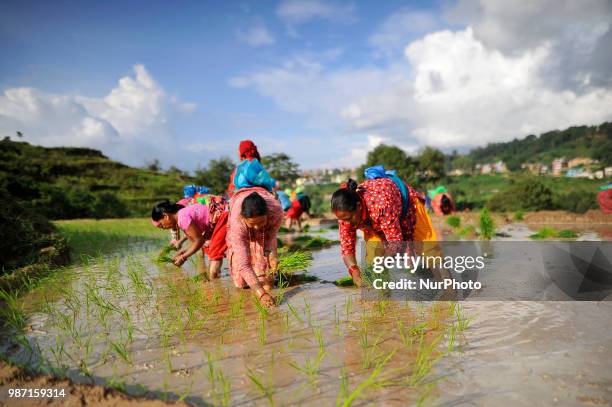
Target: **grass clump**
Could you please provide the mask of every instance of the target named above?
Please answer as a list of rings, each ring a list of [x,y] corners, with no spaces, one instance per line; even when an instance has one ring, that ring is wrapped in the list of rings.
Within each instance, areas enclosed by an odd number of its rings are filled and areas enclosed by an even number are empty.
[[[334,281],[333,284],[335,284],[337,286],[343,287],[347,287],[354,286],[354,282],[351,276],[346,276]]]
[[[521,210],[514,212],[514,217],[513,217],[515,221],[520,221],[524,220],[524,212]]]
[[[557,235],[558,238],[571,239],[577,238],[578,236],[576,232],[572,230],[568,229],[564,229],[564,230],[559,231]]]
[[[458,235],[463,238],[468,238],[468,239],[477,237],[477,233],[476,228],[472,225],[467,225],[463,227],[458,231]]]
[[[484,240],[489,240],[495,236],[495,224],[487,208],[483,208],[480,212],[479,224],[480,228],[480,238]]]
[[[461,225],[461,221],[460,217],[456,216],[448,216],[446,222],[446,223],[454,229],[459,228]]]
[[[537,240],[541,240],[555,238],[570,239],[574,239],[579,236],[572,230],[566,229],[559,231],[553,228],[549,227],[543,227],[533,234],[529,236],[532,239]]]

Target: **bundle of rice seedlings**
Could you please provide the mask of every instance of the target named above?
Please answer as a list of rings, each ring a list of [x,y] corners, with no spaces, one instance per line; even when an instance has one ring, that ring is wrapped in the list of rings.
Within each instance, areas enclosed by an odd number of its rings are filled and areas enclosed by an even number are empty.
[[[300,270],[304,270],[310,267],[312,260],[312,256],[310,253],[301,251],[296,251],[288,253],[282,254],[279,258],[278,273],[290,273],[294,271]]]
[[[355,285],[353,280],[351,276],[345,276],[347,277],[343,277],[333,282],[336,286],[344,287],[348,287],[353,286]]]
[[[312,256],[310,253],[301,251],[295,251],[293,252],[285,252],[279,256],[278,277],[278,286],[283,287],[301,284],[307,282],[318,281],[317,277],[309,275],[305,273],[293,273],[296,271],[301,270],[305,270],[310,267],[312,260]]]
[[[163,247],[160,251],[158,255],[154,260],[157,263],[173,263],[173,257],[170,253],[176,250],[173,246],[168,245]]]

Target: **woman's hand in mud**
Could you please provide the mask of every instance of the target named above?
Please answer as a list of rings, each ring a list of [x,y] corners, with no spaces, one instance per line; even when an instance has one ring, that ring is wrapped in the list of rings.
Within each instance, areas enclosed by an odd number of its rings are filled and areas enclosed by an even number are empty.
[[[361,287],[363,282],[361,275],[361,271],[357,265],[352,265],[349,269],[349,273],[351,276],[355,285],[358,287]]]
[[[185,254],[183,253],[178,253],[173,259],[173,263],[177,266],[179,267],[183,265],[187,259],[187,257],[183,255]]]
[[[279,262],[277,256],[271,253],[268,258],[270,272],[275,273],[278,269]]]
[[[265,291],[264,290],[261,294],[258,290],[257,295],[262,306],[268,308],[272,307],[276,305],[276,302],[274,298],[269,292]]]

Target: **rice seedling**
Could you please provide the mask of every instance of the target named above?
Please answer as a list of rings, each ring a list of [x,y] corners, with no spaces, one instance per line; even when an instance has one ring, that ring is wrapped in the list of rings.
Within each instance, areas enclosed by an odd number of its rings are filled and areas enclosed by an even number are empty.
[[[267,399],[270,406],[274,406],[275,404],[273,396],[274,396],[274,388],[272,384],[268,382],[269,383],[264,383],[261,377],[260,377],[254,372],[247,368],[247,376],[263,396]]]
[[[220,399],[220,404],[223,406],[229,406],[231,403],[231,383],[229,379],[224,375],[220,368],[217,372],[217,381],[221,386],[221,391],[222,391]]]
[[[322,332],[321,326],[315,326],[317,327],[313,327],[312,332],[313,330],[313,335],[315,338],[317,342],[318,348],[318,354],[320,355],[325,353],[325,344]]]
[[[336,398],[336,405],[338,406],[342,405],[342,401],[348,397],[349,391],[349,382],[348,375],[344,366],[340,369],[340,388]]]
[[[259,342],[261,345],[265,345],[267,339],[266,330],[266,320],[261,314],[259,318],[258,317],[259,322],[258,329],[258,336]]]
[[[454,349],[455,337],[456,333],[456,329],[454,324],[451,324],[449,328],[449,337],[448,341],[447,350],[449,353],[453,351]]]
[[[315,358],[311,358],[308,354],[305,358],[303,366],[298,364],[294,362],[288,362],[289,366],[306,376],[311,384],[315,384],[320,370],[320,366],[325,356],[325,352],[321,353],[319,352]]]
[[[457,328],[458,331],[461,332],[465,331],[469,326],[473,318],[474,317],[466,317],[462,307],[458,304],[454,303],[454,313],[456,318]]]
[[[119,378],[115,375],[113,375],[113,376],[106,380],[106,387],[118,390],[124,392],[126,391],[126,384],[124,380]]]
[[[346,297],[345,304],[345,308],[344,306],[345,312],[345,316],[348,321],[352,308],[352,298],[350,295]]]
[[[300,324],[304,322],[295,308],[289,303],[287,303],[287,306],[291,313],[294,317]]]
[[[0,306],[0,318],[9,326],[15,330],[19,331],[26,327],[27,320],[18,302],[18,297],[17,293],[0,290],[0,300],[6,303],[2,306]]]
[[[419,385],[430,372],[434,364],[442,355],[440,354],[434,355],[435,349],[442,336],[438,336],[428,343],[425,339],[425,334],[420,334],[416,356],[412,366],[412,372],[406,379],[406,383],[410,386],[414,386]]]
[[[382,331],[376,338],[372,344],[369,340],[368,323],[364,321],[362,324],[362,328],[359,334],[359,344],[362,350],[362,367],[365,369],[369,369],[372,363],[377,357],[378,346],[382,340]]]
[[[158,254],[154,259],[155,262],[159,264],[170,263],[174,264],[173,263],[173,256],[171,256],[171,253],[175,250],[177,250],[175,248],[169,245],[167,245],[162,248]]]
[[[415,402],[415,406],[420,407],[425,406],[429,399],[431,398],[432,394],[434,388],[436,383],[434,382],[432,383],[428,383],[421,386],[420,387],[421,389]]]
[[[384,368],[395,354],[395,352],[392,352],[383,359],[383,360],[379,362],[367,378],[358,384],[352,392],[349,393],[344,397],[338,399],[336,405],[338,406],[347,407],[349,406],[360,397],[361,397],[366,390],[383,386],[385,382],[379,379],[379,377],[383,371]]]
[[[307,319],[308,325],[312,326],[312,320],[311,305],[309,301],[308,302],[306,298],[303,298],[304,305],[305,307],[305,311]]]
[[[111,346],[115,352],[123,361],[129,365],[132,365],[132,361],[128,350],[125,344],[116,342],[114,341],[110,341]]]
[[[334,305],[334,322],[336,334],[340,337],[342,336],[342,331],[340,318],[340,314],[337,309],[336,305]]]

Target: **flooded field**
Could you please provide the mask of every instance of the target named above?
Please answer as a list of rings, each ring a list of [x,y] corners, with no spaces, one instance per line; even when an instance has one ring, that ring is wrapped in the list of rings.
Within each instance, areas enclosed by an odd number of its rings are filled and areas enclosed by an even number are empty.
[[[307,273],[320,279],[276,290],[281,306],[270,310],[262,309],[248,290],[234,289],[225,269],[221,279],[211,282],[203,280],[194,261],[181,268],[152,261],[165,241],[132,242],[119,253],[64,270],[22,298],[4,298],[9,306],[4,316],[10,326],[2,332],[3,354],[30,367],[86,383],[90,382],[163,399],[181,399],[199,405],[361,405],[371,401],[379,405],[534,405],[604,405],[612,401],[612,302],[433,302],[362,301],[359,289],[335,287],[331,282],[347,275],[336,245],[313,252],[313,262]],[[337,240],[337,230],[317,235]],[[584,231],[598,238],[598,232]]]

